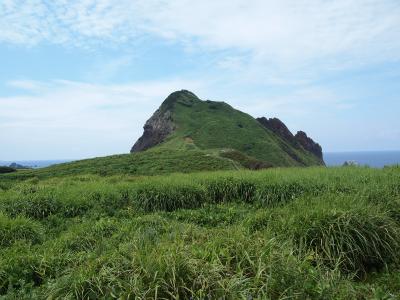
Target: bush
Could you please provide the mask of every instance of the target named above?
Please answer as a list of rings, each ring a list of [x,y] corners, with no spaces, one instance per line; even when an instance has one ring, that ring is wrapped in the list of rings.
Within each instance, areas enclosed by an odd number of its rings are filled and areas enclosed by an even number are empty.
[[[43,238],[43,230],[41,226],[35,222],[31,220],[22,217],[18,217],[14,219],[11,219],[4,215],[0,213],[0,246],[9,246],[18,241],[23,240],[33,244],[41,242]]]

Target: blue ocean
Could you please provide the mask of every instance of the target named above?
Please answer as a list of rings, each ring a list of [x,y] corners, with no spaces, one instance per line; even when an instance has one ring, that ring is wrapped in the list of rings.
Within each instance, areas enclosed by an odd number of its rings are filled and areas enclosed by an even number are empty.
[[[328,152],[324,153],[324,160],[327,166],[339,166],[343,165],[347,161],[353,161],[360,165],[367,165],[371,167],[380,168],[386,166],[400,164],[400,151],[363,151],[359,152]]]

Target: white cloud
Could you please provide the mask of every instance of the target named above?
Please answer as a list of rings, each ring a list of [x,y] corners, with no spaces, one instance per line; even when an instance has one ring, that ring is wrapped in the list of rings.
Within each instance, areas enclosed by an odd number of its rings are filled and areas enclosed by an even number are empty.
[[[0,97],[0,139],[10,141],[1,147],[0,155],[4,158],[15,159],[19,154],[21,158],[28,158],[87,157],[117,153],[124,153],[128,152],[133,143],[142,133],[142,126],[169,93],[184,86],[194,90],[202,91],[202,84],[196,81],[175,79],[158,82],[137,82],[121,85],[100,85],[60,80],[45,83],[34,81],[15,81],[8,83],[16,88],[21,88],[21,96]],[[8,145],[12,145],[13,149],[7,149]]]
[[[255,0],[251,1],[239,0],[200,1],[178,0],[115,1],[109,0],[57,0],[51,1],[29,0],[4,0],[0,5],[0,41],[6,42],[32,44],[48,41],[67,45],[86,46],[93,44],[103,43],[115,45],[119,43],[135,40],[140,36],[150,34],[187,45],[191,49],[215,50],[226,49],[233,49],[246,52],[254,63],[266,62],[290,68],[316,62],[330,68],[368,63],[376,61],[400,59],[400,3],[395,0],[338,0],[334,1],[314,0],[285,0],[275,1]],[[236,62],[227,60],[228,66]]]

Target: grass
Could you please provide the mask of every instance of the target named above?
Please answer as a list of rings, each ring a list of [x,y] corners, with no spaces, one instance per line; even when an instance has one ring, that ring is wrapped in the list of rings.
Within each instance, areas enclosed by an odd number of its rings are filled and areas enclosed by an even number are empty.
[[[202,101],[189,91],[180,91],[170,95],[161,106],[161,110],[169,109],[172,113],[172,118],[177,128],[158,149],[198,149],[202,150],[219,149],[233,149],[237,152],[225,154],[235,160],[247,164],[252,168],[256,168],[272,166],[301,166],[320,165],[320,160],[312,154],[301,148],[296,148],[292,145],[261,125],[258,121],[249,115],[235,109],[224,102]]]
[[[11,181],[30,178],[47,178],[60,177],[72,175],[81,175],[90,174],[102,176],[109,176],[122,174],[139,176],[167,174],[178,172],[187,173],[205,171],[228,170],[235,170],[237,167],[232,160],[226,159],[205,151],[193,150],[192,151],[163,149],[154,149],[149,151],[131,154],[123,154],[77,161],[55,165],[46,168],[34,170],[23,170],[2,176],[2,180],[11,180]]]
[[[7,175],[1,176],[0,203],[0,294],[6,299],[190,299],[398,299],[400,295],[400,263],[398,257],[400,250],[400,168],[375,169],[365,168],[316,168],[301,168],[206,172],[153,176],[107,175],[85,175],[26,178],[23,172],[16,172],[21,177],[12,179]]]

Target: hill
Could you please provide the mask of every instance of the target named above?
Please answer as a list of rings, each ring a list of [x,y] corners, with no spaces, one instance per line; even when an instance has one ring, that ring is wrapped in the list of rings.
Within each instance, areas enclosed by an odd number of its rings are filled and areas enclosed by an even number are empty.
[[[183,90],[173,93],[167,97],[160,107],[146,123],[144,127],[144,132],[132,148],[131,154],[114,155],[59,164],[36,170],[20,170],[16,173],[4,175],[3,179],[38,177],[43,178],[83,174],[110,175],[126,174],[131,175],[156,175],[180,172],[185,173],[203,171],[248,169],[262,169],[271,167],[324,165],[321,147],[317,144],[303,132],[293,135],[279,119],[254,118],[249,115],[235,109],[226,103],[207,100],[203,101],[189,91]]]
[[[299,132],[294,136],[280,120],[274,119],[268,120],[264,118],[256,119],[247,114],[233,108],[225,102],[203,101],[190,91],[182,90],[173,93],[167,97],[160,107],[145,124],[143,136],[139,138],[131,149],[132,153],[139,152],[154,148],[166,149],[205,150],[212,151],[216,150],[233,149],[253,158],[262,161],[271,166],[300,166],[323,165],[322,148],[303,132]]]

